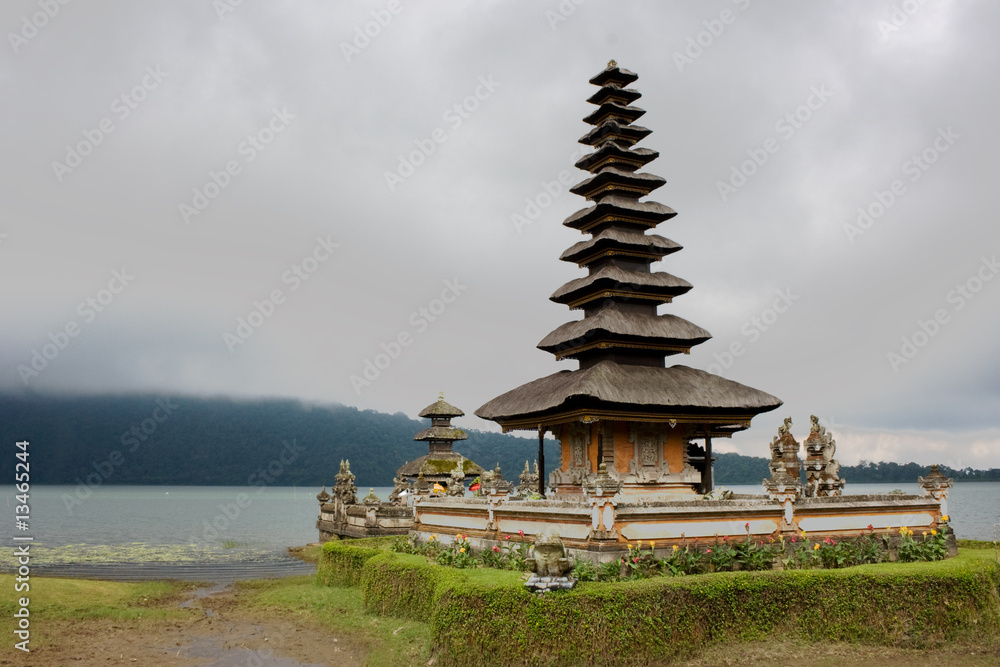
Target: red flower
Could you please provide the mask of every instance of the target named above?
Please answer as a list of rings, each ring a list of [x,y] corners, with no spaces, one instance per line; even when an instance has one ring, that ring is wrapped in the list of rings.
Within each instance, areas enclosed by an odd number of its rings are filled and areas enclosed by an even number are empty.
[[[510,538],[510,536],[508,535],[504,535],[504,540],[509,540]]]
[[[639,559],[637,558],[639,557],[635,557],[634,559],[633,557],[633,563],[637,563]]]
[[[873,532],[874,530],[872,523],[871,525],[870,523],[867,527],[868,530]]]
[[[711,553],[712,551],[711,547],[710,549],[709,547],[706,552],[707,553]]]
[[[524,532],[523,529],[519,529],[518,534],[522,537],[524,536]]]
[[[795,536],[792,536],[790,540],[793,544],[794,543],[797,541]]]
[[[494,545],[491,549],[495,552],[500,552],[500,548],[498,546]]]
[[[750,528],[750,524],[748,521],[745,525],[745,529],[749,532]]]

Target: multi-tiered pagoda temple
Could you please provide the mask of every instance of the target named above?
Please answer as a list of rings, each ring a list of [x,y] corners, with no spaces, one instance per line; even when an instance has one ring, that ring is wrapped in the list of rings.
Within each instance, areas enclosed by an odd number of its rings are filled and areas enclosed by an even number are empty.
[[[764,482],[764,494],[696,494],[711,490],[711,439],[746,429],[755,415],[777,408],[782,401],[766,393],[685,365],[666,365],[666,358],[686,352],[709,338],[709,332],[677,316],[656,310],[692,289],[689,283],[665,272],[651,270],[651,265],[681,249],[678,244],[651,231],[676,215],[669,207],[644,199],[666,181],[641,171],[658,153],[634,145],[651,132],[633,124],[644,112],[631,104],[641,96],[627,86],[638,77],[613,63],[590,81],[600,89],[588,100],[598,108],[584,120],[594,127],[579,141],[595,149],[576,164],[592,175],[571,190],[594,203],[567,218],[564,224],[588,236],[561,255],[588,272],[558,289],[550,299],[582,312],[583,318],[557,327],[538,346],[559,358],[576,360],[580,368],[558,372],[522,386],[485,403],[475,414],[497,422],[506,430],[527,429],[553,433],[561,444],[561,463],[547,479],[555,493],[543,498],[505,481],[499,471],[485,474],[477,495],[466,496],[461,481],[472,469],[455,470],[450,445],[460,437],[449,421],[461,412],[441,400],[422,412],[433,424],[416,438],[431,443],[428,457],[400,470],[408,475],[450,469],[453,493],[434,495],[420,479],[413,487],[412,520],[401,517],[407,505],[376,506],[378,499],[364,499],[364,507],[348,506],[343,523],[336,522],[336,498],[353,495],[353,483],[338,481],[334,501],[321,504],[320,528],[333,525],[339,535],[392,534],[410,522],[410,536],[419,541],[467,539],[476,549],[500,549],[514,533],[543,543],[557,536],[574,556],[597,561],[618,560],[635,540],[653,541],[660,555],[696,539],[791,537],[800,532],[837,539],[907,526],[931,530],[940,524],[951,481],[936,473],[920,480],[926,495],[840,496],[833,442],[815,421],[807,467],[819,476],[815,494],[806,493],[800,482],[799,444],[787,418],[772,446],[772,476]],[[398,477],[396,499],[408,484]],[[815,452],[823,453],[820,471]]]
[[[749,427],[752,416],[780,407],[782,401],[761,391],[685,365],[665,366],[666,357],[684,353],[711,337],[707,330],[673,314],[657,314],[658,307],[689,291],[693,285],[669,273],[651,270],[651,264],[681,249],[673,240],[648,232],[677,214],[669,207],[654,201],[639,201],[666,183],[662,177],[638,171],[658,156],[658,152],[634,145],[652,132],[633,123],[646,112],[632,104],[641,94],[628,86],[639,77],[612,62],[589,82],[600,88],[588,101],[598,107],[583,120],[594,127],[578,141],[595,149],[575,164],[593,175],[570,189],[593,203],[568,217],[563,224],[589,236],[564,252],[560,258],[587,270],[587,275],[564,284],[549,299],[583,312],[583,318],[560,326],[537,345],[560,359],[577,359],[580,369],[561,371],[512,390],[481,406],[475,414],[497,422],[506,430],[527,429],[552,432],[561,441],[561,464],[548,479],[556,494],[579,494],[604,460],[610,476],[621,481],[625,495],[711,491],[711,440]]]
[[[397,470],[397,479],[404,479],[429,485],[438,484],[452,495],[463,495],[465,481],[473,479],[483,474],[484,470],[478,465],[453,450],[454,441],[467,440],[468,436],[463,430],[452,425],[451,419],[465,415],[463,411],[445,401],[442,392],[436,402],[426,407],[419,413],[419,417],[431,419],[431,426],[421,431],[414,437],[415,441],[428,443],[428,454],[406,463]]]

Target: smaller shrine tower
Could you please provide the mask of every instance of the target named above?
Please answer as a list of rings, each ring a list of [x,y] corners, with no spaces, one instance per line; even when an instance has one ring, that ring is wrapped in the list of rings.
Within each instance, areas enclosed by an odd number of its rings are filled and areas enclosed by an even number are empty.
[[[483,468],[452,449],[455,441],[465,440],[469,437],[463,430],[452,425],[451,420],[456,417],[464,416],[464,411],[446,402],[441,392],[436,402],[426,407],[419,413],[419,417],[431,419],[431,426],[421,431],[414,437],[415,441],[428,442],[428,454],[417,459],[406,463],[397,470],[397,479],[416,482],[420,479],[430,488],[436,483],[445,488],[450,495],[463,495],[465,481],[471,480],[483,474]]]

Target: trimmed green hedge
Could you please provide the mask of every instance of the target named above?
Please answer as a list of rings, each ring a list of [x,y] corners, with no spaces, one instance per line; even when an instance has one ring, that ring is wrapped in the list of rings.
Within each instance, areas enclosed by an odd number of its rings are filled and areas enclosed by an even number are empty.
[[[801,570],[782,572],[739,572],[609,583],[580,583],[573,591],[534,595],[525,590],[520,573],[489,570],[457,570],[430,563],[424,558],[341,542],[325,545],[321,572],[339,571],[325,580],[359,581],[366,607],[377,613],[427,621],[431,626],[434,646],[442,665],[475,663],[481,665],[644,665],[696,653],[708,643],[761,639],[778,633],[807,640],[837,640],[899,646],[920,646],[946,641],[1000,637],[1000,567],[988,551],[970,551],[942,562],[870,565],[838,570]],[[352,576],[343,571],[358,568]]]
[[[379,555],[391,544],[392,538],[381,537],[339,541],[331,541],[324,544],[317,567],[317,577],[320,582],[328,586],[355,586],[360,583],[362,568],[369,559]]]

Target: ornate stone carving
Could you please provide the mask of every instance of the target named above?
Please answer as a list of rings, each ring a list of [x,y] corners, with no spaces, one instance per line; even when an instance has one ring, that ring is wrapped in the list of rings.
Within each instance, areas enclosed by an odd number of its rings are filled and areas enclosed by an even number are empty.
[[[792,421],[790,417],[786,417],[783,424],[778,427],[778,435],[773,438],[771,445],[771,453],[772,457],[769,467],[773,477],[777,473],[779,460],[782,464],[782,468],[786,474],[793,479],[798,479],[801,471],[801,462],[798,456],[799,444],[791,433]]]
[[[486,495],[500,495],[512,493],[514,487],[513,483],[508,481],[503,478],[500,467],[498,462],[496,467],[492,472],[488,471],[482,476],[481,488]]]
[[[569,425],[565,437],[569,443],[569,465],[568,470],[564,471],[560,468],[553,470],[549,476],[549,486],[568,485],[580,485],[591,473],[591,464],[587,454],[587,446],[589,442],[590,432],[588,427],[578,422]]]
[[[404,477],[405,478],[394,477],[393,481],[394,487],[392,492],[389,497],[388,502],[392,504],[402,504],[403,502],[400,496],[404,493],[412,493],[413,487],[412,483]]]
[[[926,477],[918,477],[918,484],[925,490],[925,495],[929,495],[939,501],[942,515],[948,515],[947,500],[950,490],[953,486],[953,478],[947,478],[944,474],[940,472],[938,465],[934,463]]]
[[[819,420],[815,415],[811,415],[811,424],[810,433],[804,442],[807,456],[804,465],[806,472],[806,479],[805,496],[810,497],[823,497],[840,495],[845,482],[839,476],[839,463],[833,457],[836,450],[836,444],[831,434],[827,433],[825,427],[819,424]]]
[[[357,489],[354,483],[355,476],[350,471],[349,460],[341,460],[339,471],[335,477],[336,481],[333,492],[333,496],[345,505],[357,504]]]
[[[652,466],[657,465],[659,456],[658,447],[658,443],[655,437],[651,434],[644,434],[639,436],[639,460],[643,466]]]
[[[371,506],[380,505],[381,501],[376,495],[373,488],[370,488],[370,492],[367,496],[363,498],[362,503],[367,506]]]
[[[663,445],[666,439],[666,432],[662,424],[646,424],[638,425],[632,424],[629,431],[629,441],[634,444],[634,455],[630,465],[630,471],[634,463],[636,468],[660,467],[664,466],[663,455]]]
[[[603,460],[598,467],[598,472],[596,476],[583,482],[583,492],[589,496],[612,496],[618,493],[622,489],[623,485],[622,481],[610,475],[606,464]]]
[[[519,477],[519,482],[518,491],[521,496],[525,496],[538,491],[539,475],[537,460],[534,465],[534,473],[530,473],[528,461],[526,459],[524,470]]]
[[[798,457],[799,444],[790,431],[792,422],[790,417],[786,417],[783,424],[778,427],[778,435],[774,437],[770,445],[771,453],[771,461],[769,462],[770,478],[764,479],[763,484],[769,496],[774,500],[791,503],[801,494],[800,472],[802,463]],[[786,507],[786,512],[790,511],[790,507]]]
[[[423,472],[422,470],[418,472],[418,476],[414,486],[414,492],[418,495],[428,495],[431,491],[432,486],[430,481],[424,478]]]
[[[587,455],[587,448],[589,437],[589,429],[579,424],[573,424],[570,428],[569,436],[571,455],[571,468],[578,468],[589,467],[589,463]]]
[[[461,457],[457,465],[450,474],[451,480],[447,489],[448,496],[464,496],[465,491],[464,482],[465,477],[464,464],[464,457]]]
[[[532,556],[525,561],[533,573],[524,585],[531,590],[538,592],[544,592],[555,589],[572,589],[577,581],[565,575],[574,568],[572,559],[568,558],[563,543],[557,535],[543,534],[538,537],[532,548]]]
[[[318,501],[321,503],[327,503],[332,497],[327,493],[324,485],[320,493],[316,496]]]
[[[554,487],[560,485],[580,485],[590,475],[589,462],[587,468],[572,468],[568,471],[563,471],[559,469],[554,470],[549,476],[549,485]]]

